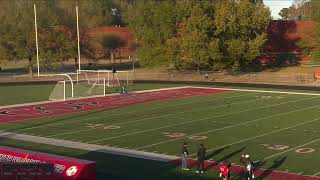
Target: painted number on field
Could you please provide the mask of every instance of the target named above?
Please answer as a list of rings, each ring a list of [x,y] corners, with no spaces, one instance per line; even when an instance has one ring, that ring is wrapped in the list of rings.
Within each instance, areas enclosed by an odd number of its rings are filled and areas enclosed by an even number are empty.
[[[311,153],[315,151],[315,149],[311,148],[298,148],[300,149],[296,149],[295,152],[304,154],[309,153]]]
[[[119,126],[112,125],[98,124],[94,124],[88,123],[87,122],[86,127],[95,129],[100,128],[107,130],[111,130],[118,129],[121,127]]]
[[[174,138],[179,138],[186,137],[187,135],[183,133],[173,133],[163,132],[162,134],[167,137]],[[193,140],[204,140],[208,138],[207,136],[191,136],[189,137],[188,138],[188,139]]]
[[[258,98],[263,99],[281,99],[284,97],[280,96],[257,96]]]
[[[279,151],[285,150],[289,148],[289,146],[283,145],[278,145],[264,144],[260,144],[263,146],[267,148],[268,149]]]
[[[119,126],[110,125],[108,126],[104,126],[103,129],[111,129],[109,130],[114,129],[119,129],[121,127]]]
[[[178,138],[186,136],[186,134],[182,133],[169,133],[163,132],[165,133],[161,133],[165,135],[163,136],[174,138]]]
[[[285,145],[278,145],[264,144],[260,144],[263,146],[267,148],[268,149],[279,151],[281,151],[289,149],[289,146]],[[316,150],[312,148],[298,148],[300,149],[296,149],[295,152],[298,153],[305,154],[315,152]]]

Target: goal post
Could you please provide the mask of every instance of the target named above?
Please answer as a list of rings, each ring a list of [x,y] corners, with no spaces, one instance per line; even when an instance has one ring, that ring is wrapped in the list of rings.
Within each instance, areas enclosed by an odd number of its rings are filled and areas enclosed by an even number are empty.
[[[111,87],[116,86],[116,87],[124,85],[127,86],[131,85],[133,83],[132,80],[132,72],[130,71],[118,71],[115,73],[114,74],[112,70],[107,70],[102,69],[98,70],[78,70],[77,73],[77,84],[81,81],[87,81],[89,85],[90,84],[94,84],[95,83],[100,85],[104,83],[104,82],[104,78],[106,82],[105,83],[108,87]]]
[[[61,101],[61,100],[65,101],[66,99],[66,81],[58,81],[54,88],[49,97],[49,100],[57,101]]]

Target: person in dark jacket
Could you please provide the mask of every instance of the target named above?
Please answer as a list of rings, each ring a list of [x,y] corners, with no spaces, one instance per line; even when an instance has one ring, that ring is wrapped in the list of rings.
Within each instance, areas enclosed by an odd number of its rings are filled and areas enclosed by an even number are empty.
[[[204,167],[204,163],[205,159],[206,149],[203,144],[200,144],[200,146],[198,150],[197,157],[198,155],[198,167],[196,173],[203,173]]]

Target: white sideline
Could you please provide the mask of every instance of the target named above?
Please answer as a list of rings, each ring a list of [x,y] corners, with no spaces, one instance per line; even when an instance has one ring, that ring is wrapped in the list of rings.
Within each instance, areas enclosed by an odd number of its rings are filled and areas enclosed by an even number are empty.
[[[228,115],[240,113],[249,111],[254,110],[261,109],[263,108],[276,106],[289,103],[296,102],[304,100],[314,99],[315,97],[311,98],[303,99],[301,100],[289,101],[282,103],[264,106],[261,107],[248,109],[241,111],[230,113],[220,115],[216,116],[213,116],[196,120],[187,121],[182,123],[178,123],[166,126],[162,126],[162,127],[145,130],[132,133],[125,134],[108,138],[106,138],[98,140],[87,142],[89,143],[98,142],[111,139],[127,136],[138,134],[161,129],[175,126],[180,125],[196,122],[202,121],[219,117],[227,116]],[[177,140],[185,138],[186,137],[181,137],[183,138],[178,138],[170,140],[157,143],[141,147],[138,148],[138,149],[151,146],[160,144]],[[257,118],[256,120],[242,123],[233,125],[231,127],[245,124],[257,121]],[[203,133],[192,134],[195,135],[202,134],[206,132],[201,132]],[[206,131],[207,132],[211,132],[217,130],[215,129],[216,130]],[[228,129],[231,126],[227,126]],[[224,129],[226,128],[225,126]]]
[[[200,108],[195,108],[192,110],[176,112],[177,113],[171,113],[163,115],[154,116],[146,118],[144,118],[136,120],[123,122],[119,123],[111,124],[109,124],[113,126],[127,124],[144,121],[157,118],[165,117],[170,116],[175,114],[179,114],[188,112],[192,112],[204,109],[209,109],[213,108],[222,107],[226,105],[224,104],[222,105],[212,106]],[[85,129],[83,130],[71,131],[64,133],[52,135],[46,137],[56,137],[61,135],[70,134],[87,131],[91,131],[92,130],[101,128],[102,127],[97,127],[95,128]],[[249,102],[256,100],[256,99],[252,100],[242,101],[232,104],[238,104],[242,103]],[[244,94],[246,95],[234,96],[231,97],[238,97],[251,95],[253,94]],[[179,105],[183,105],[185,104],[181,104]],[[229,98],[231,98],[230,96]]]
[[[1,130],[0,132],[0,137],[12,139],[37,143],[43,144],[63,147],[68,148],[78,149],[103,153],[123,156],[143,159],[164,162],[168,162],[179,159],[180,158],[179,156],[167,155],[157,153],[153,152],[154,153],[127,149],[121,148],[116,148],[107,146],[95,145],[83,143],[69,141],[50,138],[47,138],[27,135],[11,133],[9,132],[1,133]],[[274,170],[272,171],[275,172],[285,173],[289,174],[298,175],[297,173],[289,172],[285,172]],[[303,176],[313,177],[317,177],[320,172],[314,175],[305,175]],[[267,169],[259,168],[262,170],[266,170]],[[213,161],[208,161],[211,162],[215,162]],[[236,165],[234,166],[238,166],[240,165]]]
[[[47,104],[59,102],[66,102],[75,100],[88,99],[100,97],[102,98],[106,96],[114,96],[119,95],[119,93],[109,93],[111,94],[106,94],[105,96],[99,95],[83,97],[80,97],[69,99],[65,101],[61,100],[51,101],[42,101],[38,102],[24,103],[20,104],[8,105],[0,106],[0,110],[3,109],[7,108],[11,108],[25,106],[32,105]],[[151,92],[165,90],[181,89],[185,88],[189,88],[192,86],[176,86],[178,87],[166,88],[161,88],[157,89],[147,90],[131,91],[130,93],[138,93]]]
[[[69,141],[57,139],[41,137],[19,134],[9,132],[5,132],[1,133],[0,131],[0,137],[2,138],[6,138],[24,141],[26,141],[43,144],[58,146],[69,148],[73,148],[91,151],[106,153],[111,154],[131,157],[152,160],[166,162],[168,162],[180,158],[176,156],[175,156],[159,154],[155,153],[139,151],[121,148],[117,148],[106,146],[89,144]]]
[[[320,96],[320,93],[306,93],[296,92],[282,91],[260,90],[248,89],[244,89],[228,88],[218,88],[210,87],[194,86],[189,86],[192,87],[197,88],[210,89],[214,89],[227,90],[238,91],[251,92],[255,92],[270,93],[287,94],[302,95],[319,96]]]
[[[92,120],[96,119],[100,119],[102,118],[93,117],[91,118],[83,119],[71,121],[55,123],[42,125],[41,126],[37,126],[28,128],[25,128],[18,131],[20,132],[26,130],[34,129],[39,128],[51,126],[63,124],[67,124],[77,122]],[[120,123],[112,124],[109,125],[118,125],[132,123],[136,122],[143,121],[156,118],[163,117],[179,113],[182,113],[180,112],[176,112],[178,113],[174,113],[163,115],[155,116],[141,119],[132,121],[128,121]],[[196,110],[212,108],[215,107],[224,106],[226,105],[220,105],[218,106],[217,106],[201,108],[196,109]],[[253,100],[250,100],[246,101],[237,102],[240,103],[251,101],[255,101]],[[244,96],[246,95],[242,95],[238,96],[234,96],[232,97],[237,97]],[[248,95],[253,95],[251,94],[245,94]],[[184,111],[187,112],[191,112],[189,111]],[[238,103],[233,103],[236,104]],[[11,122],[6,122],[9,123]],[[183,103],[182,105],[184,105]],[[1,126],[1,122],[0,124]]]
[[[245,96],[252,95],[255,93],[247,93],[249,94],[244,94],[240,95],[227,97],[221,98],[216,98],[209,100],[205,100],[205,102],[209,102],[221,99],[226,99],[240,97]],[[89,118],[85,120],[84,119],[72,121],[73,122],[78,122],[90,120],[99,119],[101,118],[97,118],[95,117],[93,118]],[[121,114],[121,115],[126,114],[135,113],[135,109],[134,111],[128,111]],[[188,103],[182,103],[174,105],[174,106],[178,106],[187,104],[191,104],[191,102],[186,102]],[[155,107],[157,108],[151,108],[150,109],[148,108],[143,110],[151,110],[160,109],[163,107]],[[5,124],[12,123],[12,121],[8,121],[10,122],[1,122],[0,125]],[[61,124],[66,124],[70,122],[68,121],[69,122],[58,123]],[[39,104],[37,103],[35,104],[31,104],[29,105],[34,105]],[[118,106],[114,106],[114,108],[116,107],[120,107]],[[50,126],[53,124],[47,124]],[[50,101],[47,102],[52,103],[52,101],[48,102]],[[170,106],[165,106],[168,107],[172,107]],[[113,111],[111,110],[111,112],[115,112]],[[43,126],[38,126],[41,127]],[[161,100],[160,102],[162,102]],[[53,125],[55,125],[54,123]]]
[[[279,91],[274,91],[260,90],[248,89],[224,88],[217,88],[206,86],[207,87],[201,86],[176,86],[178,87],[166,88],[162,88],[149,90],[145,90],[133,91],[130,93],[136,93],[151,92],[163,90],[181,89],[184,88],[195,88],[210,89],[214,89],[229,90],[236,91],[255,92],[274,93],[287,94],[306,95],[313,95],[320,96],[320,92],[319,94],[315,93],[301,93],[297,92]],[[8,105],[0,106],[0,110],[6,108],[18,107],[30,105],[34,105],[50,103],[59,102],[64,102],[62,101],[41,101],[39,102],[35,102],[19,104],[12,105]],[[74,100],[87,99],[99,97],[103,97],[105,96],[101,96],[97,95],[99,96],[82,97],[74,98],[69,100]],[[112,96],[119,95],[119,93],[113,93],[109,94],[104,95],[106,96]]]

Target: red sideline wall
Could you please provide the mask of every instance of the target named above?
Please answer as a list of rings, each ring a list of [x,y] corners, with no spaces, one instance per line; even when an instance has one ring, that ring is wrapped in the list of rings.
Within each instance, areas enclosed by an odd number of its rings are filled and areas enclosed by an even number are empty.
[[[1,146],[0,147],[0,163],[41,163],[39,162],[48,163],[54,163],[54,171],[53,176],[44,178],[47,180],[96,180],[96,163],[91,161],[84,160],[73,158],[43,153],[19,149]]]

